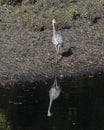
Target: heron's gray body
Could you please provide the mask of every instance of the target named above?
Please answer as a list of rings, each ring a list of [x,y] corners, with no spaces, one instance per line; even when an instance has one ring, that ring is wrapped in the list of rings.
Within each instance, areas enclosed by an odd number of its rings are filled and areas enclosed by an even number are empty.
[[[50,90],[49,91],[50,100],[48,110],[47,116],[51,116],[52,115],[50,111],[52,104],[52,102],[58,98],[61,92],[61,88],[59,84],[57,83],[57,79],[55,77],[55,80]]]
[[[57,54],[58,54],[60,46],[61,47],[63,47],[64,41],[62,35],[56,33],[55,29],[55,25],[56,21],[54,18],[52,21],[53,30],[53,34],[52,41],[55,46]]]
[[[63,37],[59,34],[55,34],[55,37],[53,34],[52,40],[53,44],[57,46],[63,47],[63,43],[64,45],[63,41]]]

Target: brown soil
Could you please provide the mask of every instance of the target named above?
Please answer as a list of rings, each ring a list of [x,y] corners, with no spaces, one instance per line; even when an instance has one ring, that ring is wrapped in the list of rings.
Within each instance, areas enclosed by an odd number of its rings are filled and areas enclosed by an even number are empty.
[[[86,24],[85,19],[80,19],[79,17],[78,21],[82,24],[79,26],[76,25],[76,18],[72,20],[72,23],[67,27],[65,27],[57,31],[62,34],[64,38],[64,48],[60,50],[60,53],[58,57],[58,64],[55,63],[56,54],[54,45],[53,45],[51,40],[52,36],[52,29],[47,29],[39,31],[33,31],[29,30],[27,26],[25,26],[25,23],[21,22],[14,12],[15,12],[16,7],[14,7],[10,10],[9,10],[4,6],[0,6],[0,83],[3,85],[8,84],[15,83],[19,81],[27,81],[31,82],[37,80],[44,80],[49,78],[53,78],[55,75],[59,77],[71,76],[87,74],[92,74],[98,72],[103,72],[104,70],[104,12],[102,12],[102,11],[97,14],[95,14],[92,25]],[[17,8],[21,8],[20,6]]]

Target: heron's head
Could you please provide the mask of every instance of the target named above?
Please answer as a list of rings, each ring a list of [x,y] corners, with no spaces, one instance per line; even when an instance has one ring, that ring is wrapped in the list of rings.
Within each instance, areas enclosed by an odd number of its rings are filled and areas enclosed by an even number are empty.
[[[53,18],[52,23],[56,23],[56,20],[54,19]]]

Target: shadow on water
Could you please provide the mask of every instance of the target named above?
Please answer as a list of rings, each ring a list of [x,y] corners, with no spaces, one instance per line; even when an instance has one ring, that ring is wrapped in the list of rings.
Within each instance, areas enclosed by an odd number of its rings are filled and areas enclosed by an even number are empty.
[[[58,99],[53,102],[51,110],[53,114],[51,117],[47,117],[47,111],[49,103],[49,89],[51,88],[54,79],[46,81],[46,82],[29,83],[27,82],[23,84],[21,83],[17,83],[16,86],[11,89],[8,89],[0,88],[0,130],[104,130],[104,97],[104,74],[99,74],[101,75],[97,75],[86,77],[67,78],[57,81],[60,81],[60,85],[62,86],[62,91]]]

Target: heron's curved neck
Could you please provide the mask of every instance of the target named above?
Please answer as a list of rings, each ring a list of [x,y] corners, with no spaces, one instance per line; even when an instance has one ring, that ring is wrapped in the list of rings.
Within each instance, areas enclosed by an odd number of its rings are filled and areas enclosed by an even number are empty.
[[[54,23],[52,23],[53,29],[53,36],[55,36],[55,27]]]

